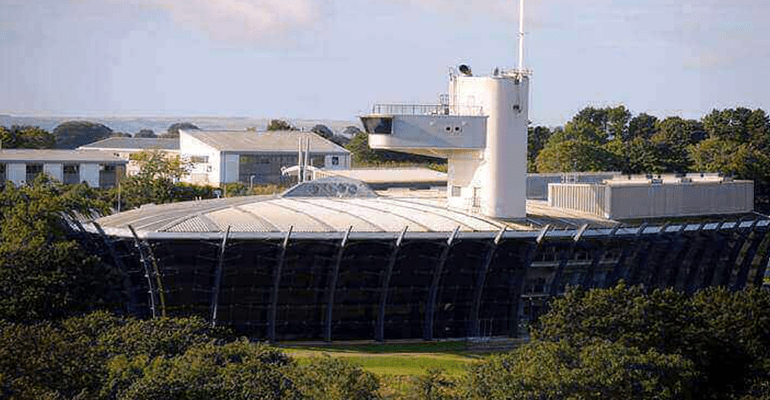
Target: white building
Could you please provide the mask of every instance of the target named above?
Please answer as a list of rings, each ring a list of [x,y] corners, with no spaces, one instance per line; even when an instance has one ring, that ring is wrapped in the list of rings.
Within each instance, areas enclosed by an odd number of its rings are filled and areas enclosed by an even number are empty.
[[[603,218],[617,220],[711,215],[738,214],[753,212],[754,194],[753,181],[737,180],[721,177],[717,174],[706,174],[694,173],[683,176],[669,175],[636,176],[623,175],[617,176],[599,183],[548,183],[548,205],[555,208],[569,209],[596,215]]]
[[[181,157],[192,162],[193,166],[190,174],[185,180],[197,184],[217,185],[236,182],[257,184],[278,183],[287,178],[281,176],[281,168],[298,165],[298,151],[300,144],[309,140],[310,144],[309,165],[319,168],[330,169],[350,169],[351,156],[349,151],[314,133],[301,131],[269,131],[265,132],[245,131],[220,131],[180,130],[179,145]]]
[[[31,182],[39,173],[46,173],[52,178],[67,184],[86,182],[90,187],[111,187],[116,185],[120,176],[124,174],[127,161],[122,159],[111,152],[97,151],[64,150],[10,149],[1,149],[0,154],[0,181],[4,182],[9,181],[18,186]]]
[[[145,151],[160,151],[172,157],[179,155],[179,140],[175,138],[144,138],[122,137],[111,137],[79,147],[78,150],[110,152],[123,159],[129,161],[126,170],[127,175],[133,175],[137,173],[140,167],[137,163],[133,161],[133,155]]]

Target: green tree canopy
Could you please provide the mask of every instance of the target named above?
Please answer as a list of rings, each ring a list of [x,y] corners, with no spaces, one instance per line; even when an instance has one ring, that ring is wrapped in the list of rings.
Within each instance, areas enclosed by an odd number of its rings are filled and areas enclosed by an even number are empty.
[[[56,140],[52,134],[38,127],[28,126],[19,126],[15,125],[8,128],[0,126],[0,148],[9,149],[17,148],[46,149],[53,148]]]
[[[113,136],[113,130],[102,124],[89,121],[67,121],[54,128],[53,132],[56,142],[56,147],[62,149],[72,149]]]
[[[168,127],[167,132],[160,135],[159,137],[166,138],[179,138],[179,130],[196,130],[200,129],[195,125],[189,122],[179,122],[173,124]]]
[[[324,125],[320,124],[316,124],[311,130],[313,132],[326,139],[330,139],[334,136],[334,132],[328,127]]]
[[[271,119],[267,127],[267,131],[294,131],[298,129],[285,120],[275,119]]]
[[[687,398],[696,376],[691,362],[678,355],[664,355],[652,349],[642,350],[607,341],[597,340],[582,346],[575,346],[568,342],[534,341],[520,347],[509,354],[497,355],[472,366],[466,384],[466,398],[470,400],[496,400],[533,399],[550,400],[573,399],[589,400],[622,399],[674,399]]]
[[[142,129],[134,135],[134,137],[139,138],[156,138],[158,137],[152,129]]]
[[[531,333],[535,339],[551,342],[562,342],[578,348],[590,345],[597,340],[607,341],[645,352],[652,350],[662,354],[680,355],[691,362],[699,376],[693,398],[739,398],[744,395],[760,393],[765,397],[770,395],[762,386],[770,377],[770,331],[770,292],[754,289],[732,292],[724,288],[709,288],[691,297],[672,289],[645,291],[639,287],[627,287],[622,284],[610,289],[571,290],[563,297],[553,302],[549,312],[540,319],[539,324]]]

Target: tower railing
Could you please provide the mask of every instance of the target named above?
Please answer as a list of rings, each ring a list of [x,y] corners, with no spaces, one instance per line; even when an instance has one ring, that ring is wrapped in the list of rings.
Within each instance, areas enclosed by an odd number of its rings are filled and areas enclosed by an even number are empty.
[[[463,116],[483,116],[483,108],[479,106],[451,105],[442,104],[375,104],[372,109],[372,114],[397,115],[440,115]]]

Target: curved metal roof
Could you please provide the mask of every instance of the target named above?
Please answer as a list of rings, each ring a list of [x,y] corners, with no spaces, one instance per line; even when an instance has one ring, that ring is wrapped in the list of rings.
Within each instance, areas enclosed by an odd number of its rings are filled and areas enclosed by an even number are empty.
[[[229,226],[231,232],[268,233],[286,232],[291,228],[294,232],[327,233],[345,231],[352,227],[353,232],[398,232],[408,225],[409,232],[443,232],[452,231],[458,227],[464,232],[497,231],[507,224],[500,221],[450,210],[440,205],[436,198],[357,197],[349,198],[327,197],[292,197],[255,196],[157,205],[147,205],[137,209],[101,218],[97,221],[107,232],[127,237],[129,224],[139,232],[174,233],[203,233],[224,232]]]

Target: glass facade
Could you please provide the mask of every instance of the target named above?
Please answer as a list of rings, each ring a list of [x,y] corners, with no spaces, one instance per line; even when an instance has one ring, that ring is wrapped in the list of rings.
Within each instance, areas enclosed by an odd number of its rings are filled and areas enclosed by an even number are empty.
[[[593,234],[576,241],[571,237],[547,238],[538,244],[535,235],[505,238],[497,245],[490,239],[459,239],[448,244],[447,238],[425,239],[406,239],[398,246],[394,240],[349,240],[342,249],[340,239],[289,240],[285,249],[282,240],[231,239],[221,253],[221,240],[182,239],[154,240],[149,243],[161,274],[167,312],[171,315],[198,315],[209,318],[217,291],[218,324],[232,326],[239,332],[261,339],[292,340],[404,339],[415,338],[432,339],[489,336],[518,336],[525,326],[546,309],[549,299],[563,293],[568,286],[609,287],[624,279],[628,284],[656,288],[670,287],[687,292],[714,285],[737,288],[762,284],[770,254],[770,237],[767,226],[751,225],[716,231],[683,230],[677,232],[634,234]],[[116,246],[122,269],[129,277],[134,309],[140,316],[149,314],[148,281],[144,275],[146,269],[133,240],[117,239]],[[222,265],[220,286],[214,288],[218,265]],[[111,260],[109,251],[102,248],[103,259]],[[93,244],[102,245],[106,242],[94,236]],[[162,289],[149,287],[155,294]]]

